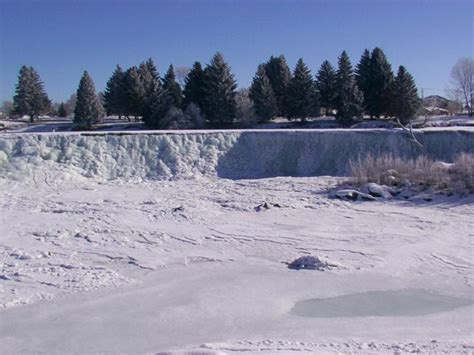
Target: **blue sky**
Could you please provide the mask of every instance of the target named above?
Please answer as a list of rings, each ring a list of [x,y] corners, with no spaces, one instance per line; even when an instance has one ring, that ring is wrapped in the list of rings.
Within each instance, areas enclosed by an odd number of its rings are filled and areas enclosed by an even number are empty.
[[[221,51],[229,62],[241,87],[248,86],[259,63],[266,61],[270,55],[284,54],[292,68],[300,56],[315,73],[323,60],[329,59],[334,65],[342,49],[347,50],[354,64],[358,61],[364,48],[382,47],[394,68],[403,63],[414,76],[418,87],[445,89],[449,81],[449,70],[460,56],[473,56],[474,1],[469,0],[158,0],[0,0],[0,99],[10,99],[13,94],[19,68],[23,63],[38,69],[50,97],[55,101],[65,100],[76,90],[82,72],[87,69],[94,79],[98,90],[103,89],[116,64],[128,67],[152,57],[162,74],[169,64],[191,66],[196,59],[206,64],[216,51]],[[444,92],[425,90],[425,95]]]

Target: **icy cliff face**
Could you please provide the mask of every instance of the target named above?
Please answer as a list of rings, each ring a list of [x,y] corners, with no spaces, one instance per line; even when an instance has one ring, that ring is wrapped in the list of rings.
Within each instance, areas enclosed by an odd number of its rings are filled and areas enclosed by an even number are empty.
[[[474,153],[474,129],[433,129],[415,132],[417,139],[422,143],[421,147],[410,140],[408,133],[397,130],[299,130],[234,131],[139,132],[131,133],[4,134],[0,136],[0,174],[14,177],[27,175],[39,170],[68,172],[100,180],[122,178],[162,179],[189,178],[205,175],[236,179],[241,178],[257,178],[279,176],[347,175],[350,161],[368,155],[390,154],[402,157],[413,157],[425,155],[435,159],[450,162],[461,152]]]

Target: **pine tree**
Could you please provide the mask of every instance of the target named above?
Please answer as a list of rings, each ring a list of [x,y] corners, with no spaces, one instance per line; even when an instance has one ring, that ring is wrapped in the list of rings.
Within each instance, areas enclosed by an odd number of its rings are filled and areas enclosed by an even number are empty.
[[[337,89],[336,106],[337,113],[336,118],[337,121],[344,125],[350,125],[353,121],[354,118],[358,118],[362,116],[363,110],[362,106],[363,102],[363,96],[356,84],[352,68],[349,57],[344,50],[338,59],[337,81],[336,85]]]
[[[123,87],[124,89],[124,80],[125,74],[122,69],[118,64],[116,68],[111,77],[108,81],[104,93],[104,106],[106,110],[107,115],[118,115],[120,120],[125,111]]]
[[[13,101],[14,108],[12,113],[19,115],[26,115],[30,116],[30,121],[34,122],[35,117],[50,111],[51,107],[51,103],[44,89],[43,84],[38,74],[33,67],[22,66],[19,73],[18,82],[16,88],[16,92]]]
[[[329,61],[325,60],[322,64],[317,74],[316,79],[316,87],[319,93],[320,105],[325,108],[327,116],[334,107],[335,103],[336,94],[336,83],[337,79],[335,70]]]
[[[143,120],[145,124],[148,128],[155,129],[166,129],[170,128],[167,120],[169,117],[168,112],[173,108],[175,108],[173,104],[173,100],[168,91],[157,88],[153,94],[147,99],[146,110],[144,111]]]
[[[141,87],[143,88],[143,96],[141,106],[141,115],[143,120],[149,120],[150,115],[152,114],[153,108],[156,104],[157,98],[162,94],[163,88],[161,80],[157,69],[152,59],[150,58],[146,61],[141,63],[138,69],[138,71],[141,83]]]
[[[184,95],[184,104],[186,107],[192,103],[196,104],[202,112],[204,106],[205,90],[205,75],[200,62],[195,62],[192,68],[186,77],[185,82],[183,93]]]
[[[400,66],[392,87],[391,106],[391,110],[394,115],[402,124],[406,124],[416,117],[416,113],[420,105],[420,100],[414,80],[411,74],[407,72],[404,66]]]
[[[359,88],[362,92],[364,96],[364,107],[367,107],[367,101],[370,96],[371,84],[371,56],[369,50],[365,49],[361,57],[359,62],[356,66],[355,71],[356,82]]]
[[[299,118],[303,120],[316,113],[317,101],[314,80],[313,82],[311,72],[301,58],[300,58],[297,63],[294,70],[293,75],[288,88],[288,118]]]
[[[176,78],[173,65],[170,65],[166,74],[163,80],[163,89],[168,92],[172,99],[172,105],[177,108],[181,108],[183,103],[183,96],[182,91],[180,85],[176,82]]]
[[[158,71],[151,57],[146,61],[141,63],[138,69],[139,75],[145,92],[145,96],[152,95],[158,88],[162,86]]]
[[[288,112],[287,96],[288,92],[288,88],[290,83],[291,77],[291,72],[289,67],[284,56],[281,55],[278,57],[271,56],[265,66],[266,73],[269,80],[277,101],[278,109],[278,115],[282,116],[286,116]]]
[[[277,115],[278,111],[277,101],[272,88],[269,80],[266,74],[265,67],[262,63],[258,68],[253,80],[252,84],[250,88],[249,97],[254,103],[255,108],[255,112],[260,119],[260,120],[265,121],[269,120],[273,118]]]
[[[77,99],[74,111],[74,122],[79,128],[90,129],[95,124],[100,123],[101,119],[104,115],[104,111],[95,90],[95,86],[93,81],[86,70],[80,81],[77,93]]]
[[[146,94],[145,88],[139,72],[137,67],[133,66],[126,71],[123,83],[124,114],[128,117],[129,116],[135,116],[135,119],[142,115]]]
[[[206,117],[211,125],[228,125],[232,123],[235,117],[236,111],[236,89],[237,85],[231,70],[230,66],[226,63],[222,54],[218,52],[213,57],[210,64],[205,68],[205,104],[202,108],[205,113]]]
[[[365,100],[367,108],[367,112],[373,117],[380,117],[380,116],[388,113],[390,92],[389,91],[392,86],[394,76],[390,65],[383,51],[378,47],[373,49],[370,60],[369,77],[369,83],[367,83],[367,97]]]
[[[58,116],[64,118],[66,118],[68,115],[68,113],[65,107],[65,104],[62,102],[61,102],[58,108]]]

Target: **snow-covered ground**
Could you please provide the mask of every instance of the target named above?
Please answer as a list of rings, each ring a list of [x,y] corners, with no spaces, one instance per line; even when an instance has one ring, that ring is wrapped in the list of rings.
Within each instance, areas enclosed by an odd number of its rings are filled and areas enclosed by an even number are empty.
[[[19,119],[0,120],[0,131],[19,133],[62,132],[72,131],[74,127],[71,118],[67,118],[43,116],[38,119],[33,123],[29,123],[29,118],[26,116]],[[305,122],[301,122],[284,118],[277,118],[269,122],[255,124],[253,128],[258,129],[278,129],[299,128],[328,129],[341,128],[341,125],[336,122],[335,117],[329,116],[322,116],[309,119]],[[414,127],[451,127],[474,126],[474,118],[464,115],[457,116],[419,116],[413,123]],[[142,122],[129,121],[124,118],[120,119],[116,116],[105,117],[101,124],[97,125],[96,131],[137,131],[147,129]],[[382,119],[380,120],[373,120],[366,117],[364,121],[354,124],[353,128],[392,128],[398,126],[394,121]]]
[[[0,179],[0,338],[1,353],[89,354],[94,353],[151,354],[166,351],[197,349],[209,353],[388,353],[421,352],[472,353],[474,349],[474,244],[474,197],[437,197],[431,202],[387,201],[349,202],[328,198],[328,192],[344,179],[335,177],[274,177],[280,166],[266,165],[267,178],[246,180],[221,178],[217,163],[223,159],[227,169],[243,167],[241,172],[260,165],[250,165],[251,146],[224,160],[241,136],[239,132],[210,132],[207,140],[196,134],[102,136],[60,135],[0,135],[1,170]],[[296,315],[291,311],[298,301],[375,291],[420,289],[465,300],[469,305],[425,315],[409,315],[315,318]],[[449,154],[472,147],[472,132],[459,132],[436,135]],[[325,270],[290,270],[286,264],[304,255],[315,255],[332,266]],[[252,142],[255,158],[272,158],[267,142],[280,135],[258,139],[250,134],[245,143]],[[153,174],[143,168],[162,157],[167,167],[176,166],[168,175]],[[381,136],[397,149],[402,149],[402,138]],[[361,148],[360,138],[344,136],[347,153],[349,143]],[[294,136],[274,145],[276,150],[295,142]],[[310,147],[316,146],[315,139],[297,135]],[[305,158],[299,166],[311,166],[313,161]],[[95,170],[88,166],[95,158],[98,162]],[[159,137],[168,137],[168,145],[160,143]],[[65,159],[53,158],[62,149]],[[380,137],[376,131],[363,137]]]

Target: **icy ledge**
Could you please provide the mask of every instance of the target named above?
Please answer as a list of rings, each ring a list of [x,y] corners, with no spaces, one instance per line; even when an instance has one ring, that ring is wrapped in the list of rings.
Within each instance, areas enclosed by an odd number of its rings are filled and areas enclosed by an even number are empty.
[[[0,175],[13,177],[30,176],[38,171],[59,172],[88,177],[100,180],[123,178],[160,179],[189,178],[205,175],[235,179],[283,176],[312,176],[329,175],[342,176],[348,173],[349,161],[368,154],[375,156],[388,153],[402,157],[415,157],[421,155],[448,162],[461,152],[474,153],[474,128],[456,129],[444,128],[419,130],[415,133],[422,147],[410,140],[408,134],[400,130],[367,129],[304,130],[203,131],[129,132],[101,133],[0,134]]]

